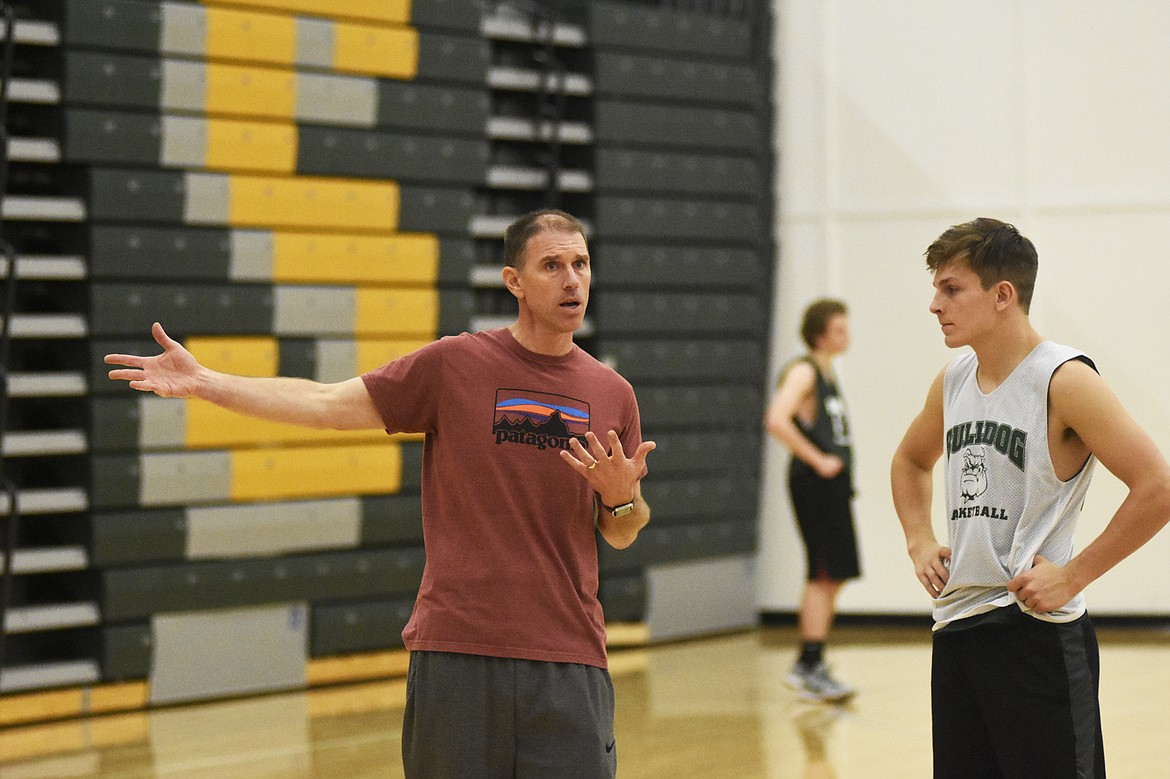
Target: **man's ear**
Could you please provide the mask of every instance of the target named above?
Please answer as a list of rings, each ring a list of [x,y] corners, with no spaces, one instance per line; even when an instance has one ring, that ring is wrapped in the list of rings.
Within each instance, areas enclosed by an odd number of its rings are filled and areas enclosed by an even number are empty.
[[[502,270],[502,278],[508,290],[518,299],[522,299],[524,295],[520,282],[518,269],[512,266],[505,265]]]
[[[1016,303],[1018,299],[1017,293],[1012,283],[1006,280],[1002,280],[996,283],[996,290],[997,294],[996,299],[997,305],[1002,309],[1007,307]]]

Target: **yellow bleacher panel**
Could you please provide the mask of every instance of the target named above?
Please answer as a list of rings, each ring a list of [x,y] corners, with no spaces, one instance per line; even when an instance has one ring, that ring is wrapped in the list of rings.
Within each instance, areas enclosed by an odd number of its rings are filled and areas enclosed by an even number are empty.
[[[193,399],[186,401],[186,419],[185,446],[195,449],[249,447],[276,444],[364,442],[385,442],[387,433],[380,429],[358,430],[322,430],[246,417],[205,402]]]
[[[206,167],[210,169],[232,171],[257,170],[284,173],[295,172],[297,152],[297,130],[293,124],[255,122],[221,119],[208,119],[207,124],[208,136]]]
[[[408,23],[411,15],[411,0],[348,0],[341,2],[334,0],[204,0],[205,5],[248,7],[271,9],[331,18],[356,18],[402,24]]]
[[[76,716],[82,712],[83,693],[79,688],[66,690],[6,695],[0,699],[0,727],[31,720],[56,719],[69,716]],[[0,745],[8,747],[4,733],[0,730]],[[6,750],[0,754],[6,757],[11,753]]]
[[[375,369],[397,358],[415,351],[433,340],[429,339],[361,339],[356,341],[357,349],[357,373],[364,373]]]
[[[313,446],[278,449],[241,450],[232,454],[232,500],[239,501],[339,495],[397,493],[401,488],[402,450],[396,442],[375,445]]]
[[[307,177],[286,178],[242,175],[232,175],[230,181],[229,222],[234,226],[294,227],[308,229],[362,230],[392,232],[397,228],[399,205],[399,190],[396,183]]]
[[[385,237],[279,232],[274,233],[274,261],[273,280],[278,282],[353,283],[384,283],[434,285],[437,276],[439,260],[439,242],[436,236],[428,234],[399,234]]]
[[[217,371],[239,375],[269,377],[277,375],[279,362],[277,341],[270,337],[193,337],[186,339],[184,345],[204,366]]]
[[[287,69],[272,69],[222,64],[208,64],[206,68],[207,82],[204,108],[207,114],[232,114],[284,119],[293,119],[295,115],[297,90],[295,70]]]
[[[205,56],[209,59],[234,59],[283,65],[292,65],[296,60],[296,19],[290,16],[251,12],[225,8],[209,8],[206,13],[207,29]]]
[[[340,71],[382,76],[399,79],[413,79],[417,74],[419,54],[419,37],[417,31],[411,28],[399,28],[379,27],[338,22],[334,27],[334,68]]]
[[[438,329],[439,313],[439,296],[437,291],[432,289],[380,289],[358,288],[357,293],[357,310],[355,332],[357,336],[404,335],[433,339]]]

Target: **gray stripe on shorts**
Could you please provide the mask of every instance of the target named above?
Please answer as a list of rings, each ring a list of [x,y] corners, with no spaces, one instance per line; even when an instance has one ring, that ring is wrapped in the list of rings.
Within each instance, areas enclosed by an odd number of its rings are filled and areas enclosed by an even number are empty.
[[[1075,623],[1060,626],[1058,633],[1062,647],[1069,689],[1070,707],[1075,743],[1077,776],[1092,777],[1097,775],[1095,763],[1097,754],[1097,730],[1099,726],[1098,696],[1085,646],[1085,624],[1079,620]]]

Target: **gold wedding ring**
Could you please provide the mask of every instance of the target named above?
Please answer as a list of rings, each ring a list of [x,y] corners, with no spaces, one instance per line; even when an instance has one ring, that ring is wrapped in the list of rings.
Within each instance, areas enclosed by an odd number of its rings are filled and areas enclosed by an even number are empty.
[[[586,466],[588,470],[592,470],[596,468],[598,464],[598,460],[594,460],[590,465]]]

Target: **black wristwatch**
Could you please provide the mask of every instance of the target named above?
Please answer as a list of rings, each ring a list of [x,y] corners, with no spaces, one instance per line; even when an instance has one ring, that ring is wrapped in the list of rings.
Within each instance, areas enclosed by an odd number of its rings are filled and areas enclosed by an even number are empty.
[[[599,499],[600,506],[616,518],[617,518],[630,513],[634,510],[635,502],[633,499],[626,503],[611,507],[606,505]]]

